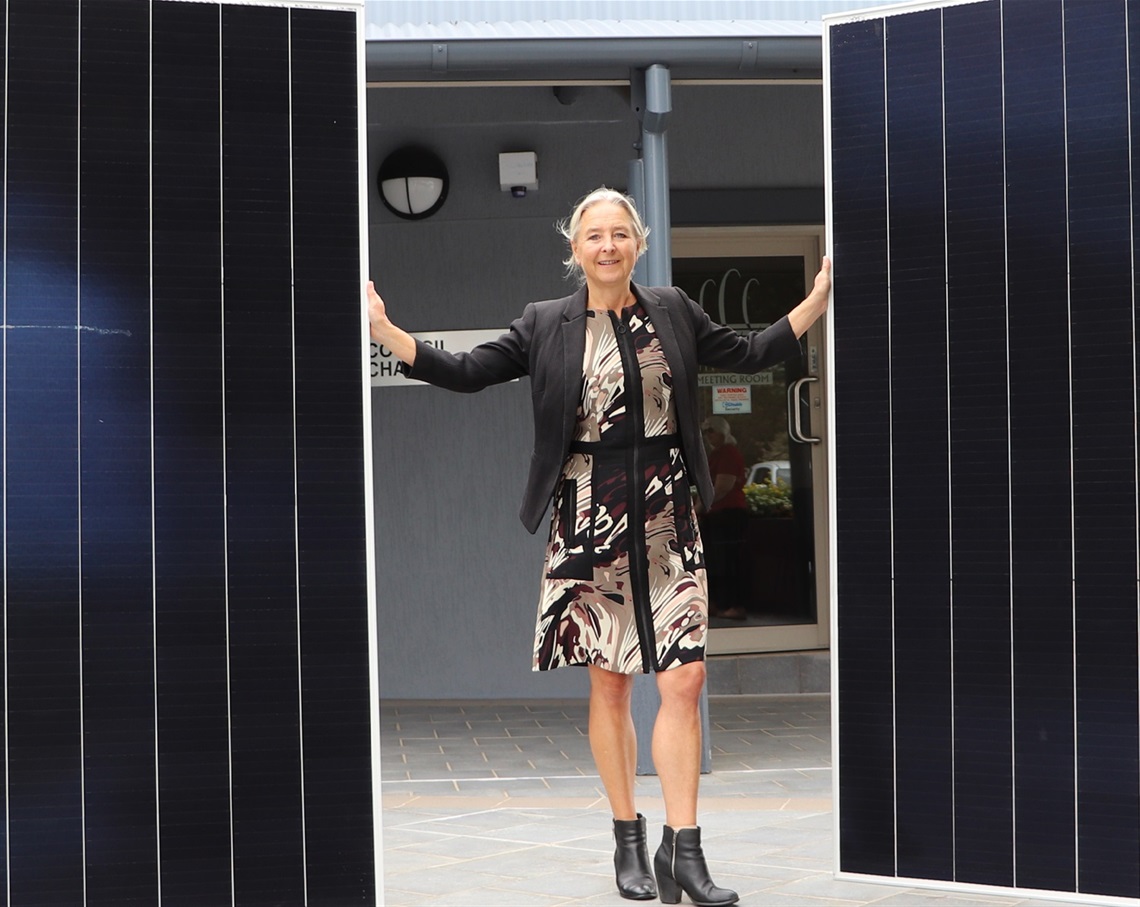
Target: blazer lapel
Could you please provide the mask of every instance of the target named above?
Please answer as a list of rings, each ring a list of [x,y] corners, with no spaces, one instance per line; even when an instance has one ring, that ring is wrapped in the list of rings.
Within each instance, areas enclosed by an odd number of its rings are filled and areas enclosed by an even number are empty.
[[[561,333],[563,339],[562,386],[563,395],[561,437],[563,449],[567,449],[574,429],[578,406],[580,402],[585,347],[587,287],[583,286],[580,290],[568,298],[562,314]]]
[[[651,290],[634,284],[634,291],[641,301],[647,313],[660,342],[673,379],[672,384],[674,395],[678,397],[677,402],[678,407],[689,405],[688,394],[689,383],[688,366],[678,343],[668,308],[660,297]]]

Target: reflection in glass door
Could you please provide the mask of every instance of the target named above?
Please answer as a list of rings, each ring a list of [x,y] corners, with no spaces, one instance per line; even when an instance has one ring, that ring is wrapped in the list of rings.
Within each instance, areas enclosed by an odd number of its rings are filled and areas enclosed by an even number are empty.
[[[730,475],[742,473],[744,488],[729,490],[701,520],[709,572],[711,611],[710,653],[717,654],[827,647],[826,583],[820,573],[826,562],[826,468],[823,442],[822,325],[818,325],[801,340],[803,356],[753,376],[703,368],[698,378],[700,406],[714,479],[720,472],[723,489],[731,485]],[[802,299],[819,263],[819,231],[774,233],[764,228],[705,228],[674,231],[673,280],[717,322],[741,331],[761,329],[782,317]]]

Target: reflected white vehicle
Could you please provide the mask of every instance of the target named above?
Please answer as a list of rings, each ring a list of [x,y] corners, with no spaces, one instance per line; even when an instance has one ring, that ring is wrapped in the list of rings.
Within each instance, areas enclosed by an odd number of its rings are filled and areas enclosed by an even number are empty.
[[[786,460],[771,460],[758,462],[752,465],[747,472],[745,484],[768,483],[783,482],[790,487],[792,482],[792,476],[790,462]]]

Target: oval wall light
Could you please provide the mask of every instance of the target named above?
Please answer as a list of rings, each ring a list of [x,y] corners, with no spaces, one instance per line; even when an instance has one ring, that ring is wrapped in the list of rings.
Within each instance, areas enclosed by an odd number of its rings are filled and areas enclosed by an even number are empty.
[[[421,219],[431,216],[442,207],[447,196],[449,179],[445,165],[439,157],[428,149],[416,146],[405,146],[390,153],[381,163],[377,178],[381,197],[386,207],[399,217],[407,219]]]

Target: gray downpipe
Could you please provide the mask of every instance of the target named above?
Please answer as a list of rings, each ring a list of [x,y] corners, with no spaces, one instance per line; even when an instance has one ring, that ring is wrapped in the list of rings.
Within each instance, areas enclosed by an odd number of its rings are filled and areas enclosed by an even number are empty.
[[[646,282],[652,286],[672,286],[667,132],[671,111],[671,88],[669,68],[656,63],[644,72],[644,107],[642,115],[642,158],[644,170],[644,184],[643,215],[647,220],[651,238],[646,256]]]
[[[667,129],[671,111],[670,69],[666,66],[654,63],[649,69],[631,74],[632,104],[641,121],[641,158],[630,161],[628,189],[650,231],[648,250],[635,269],[634,280],[650,286],[672,286]],[[661,702],[653,676],[635,675],[632,696],[632,710],[637,742],[637,775],[656,774],[651,751],[652,732]],[[701,772],[711,772],[711,740],[706,686],[700,697],[700,719],[702,734]]]
[[[822,37],[797,35],[760,35],[754,37],[562,38],[458,39],[439,41],[420,39],[373,39],[366,42],[366,76],[370,82],[550,79],[626,79],[631,69],[644,69],[663,63],[672,68],[675,78],[772,78],[817,79],[822,78]]]

